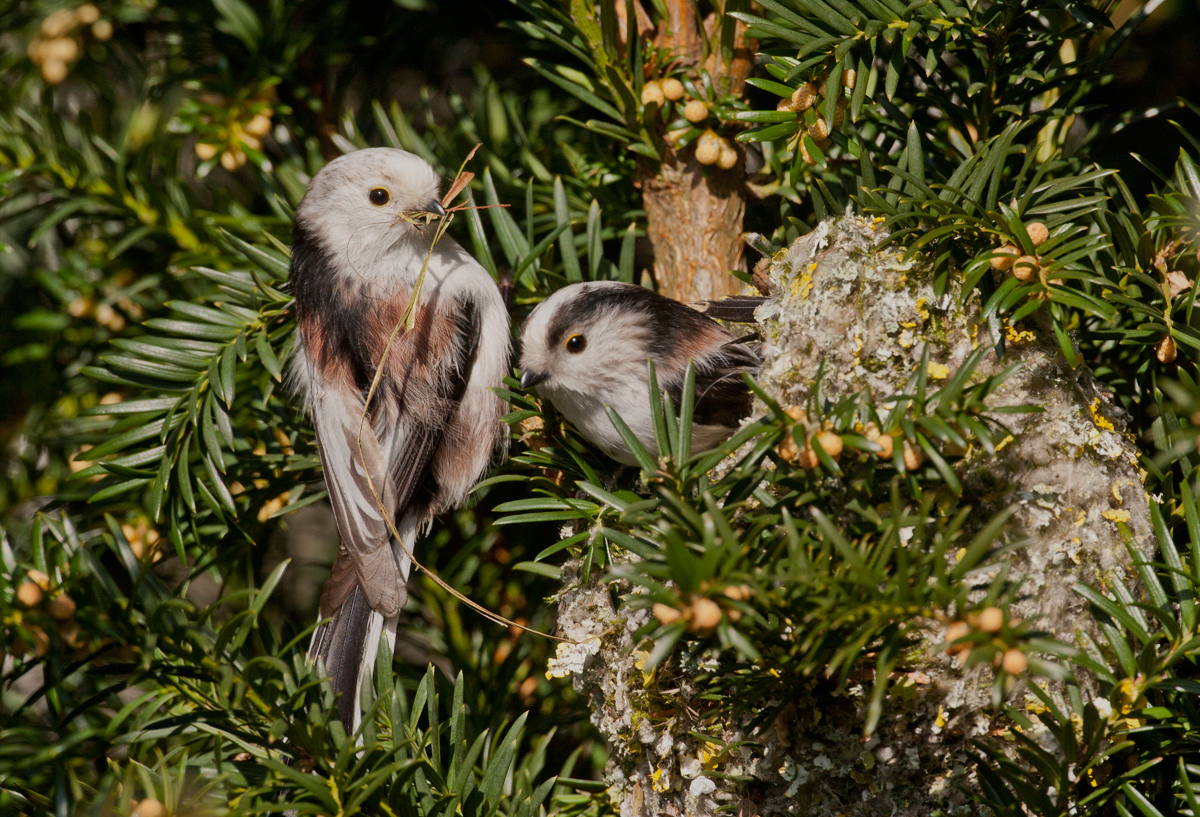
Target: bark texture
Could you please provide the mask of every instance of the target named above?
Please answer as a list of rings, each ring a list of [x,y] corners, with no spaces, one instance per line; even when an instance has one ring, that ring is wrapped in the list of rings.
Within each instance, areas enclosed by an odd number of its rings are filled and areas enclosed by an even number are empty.
[[[862,817],[988,814],[957,789],[974,785],[974,766],[967,753],[973,738],[1002,739],[1010,725],[989,704],[993,673],[987,668],[962,669],[939,649],[942,628],[929,626],[924,651],[891,686],[878,731],[865,743],[860,730],[868,690],[857,685],[834,697],[816,685],[796,691],[775,722],[750,733],[737,718],[704,728],[725,742],[752,741],[719,757],[693,735],[691,666],[646,677],[632,636],[647,612],[613,608],[606,587],[581,583],[568,566],[561,595],[559,628],[566,637],[594,640],[576,651],[574,684],[592,701],[593,721],[613,745],[607,775],[610,796],[622,815],[711,815],[723,806],[742,817],[777,814]],[[1130,559],[1115,523],[1125,521],[1143,554],[1154,552],[1147,502],[1133,442],[1120,428],[1114,406],[1084,368],[1068,369],[1048,333],[1023,327],[1010,330],[1006,358],[989,355],[978,372],[982,377],[1020,363],[993,405],[1041,405],[1041,415],[1007,415],[1013,438],[996,456],[968,455],[957,467],[969,503],[983,520],[1005,507],[1016,506],[1011,532],[1024,542],[1010,557],[1011,574],[1023,578],[1025,595],[1012,612],[1024,618],[1039,616],[1044,628],[1069,644],[1095,627],[1073,585],[1081,581],[1101,586],[1130,573]],[[975,297],[960,307],[957,292],[935,298],[928,268],[904,262],[893,249],[875,250],[883,234],[875,223],[847,216],[825,222],[770,261],[770,278],[780,296],[759,310],[766,362],[760,381],[784,404],[802,403],[824,362],[823,392],[832,397],[869,388],[879,397],[900,392],[928,344],[932,383],[952,372],[978,344],[987,342]],[[1009,690],[1009,702],[1021,709],[1031,700],[1019,685]]]
[[[742,260],[743,243],[740,237],[745,209],[745,176],[743,159],[731,170],[722,170],[714,166],[705,167],[696,161],[693,149],[677,155],[668,148],[665,161],[642,174],[643,203],[647,218],[647,233],[654,249],[655,280],[661,293],[676,300],[692,302],[735,294],[741,283],[727,271],[738,268]]]
[[[678,154],[665,144],[663,163],[645,163],[639,173],[647,219],[647,232],[655,253],[654,276],[660,293],[686,303],[736,294],[741,283],[727,271],[740,267],[743,249],[741,236],[745,206],[745,155],[740,149],[736,166],[728,171],[696,162],[693,147]],[[754,41],[745,38],[746,25],[726,18],[724,25],[734,25],[733,49],[728,62],[723,58],[717,34],[719,15],[714,12],[702,22],[698,19],[696,0],[665,0],[666,15],[655,38],[655,45],[671,55],[671,61],[687,66],[687,72],[701,88],[700,69],[707,71],[719,94],[741,95],[753,63]],[[704,42],[710,43],[709,54],[704,57]]]

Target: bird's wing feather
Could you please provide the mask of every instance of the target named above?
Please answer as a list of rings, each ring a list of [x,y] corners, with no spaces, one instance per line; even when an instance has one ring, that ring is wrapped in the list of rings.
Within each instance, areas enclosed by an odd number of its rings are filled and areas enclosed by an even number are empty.
[[[344,389],[326,389],[314,407],[314,418],[324,474],[339,533],[339,552],[321,599],[322,615],[329,615],[344,603],[356,585],[361,585],[370,607],[391,616],[402,606],[403,583],[390,546],[391,535],[386,519],[396,517],[397,495],[375,432],[370,422],[361,422],[363,402],[357,393]]]
[[[742,372],[756,372],[762,362],[753,347],[736,338],[722,344],[708,353],[695,356],[695,395],[693,419],[696,424],[734,427],[751,412],[752,396],[742,377]],[[676,376],[667,378],[660,384],[677,404],[682,399],[683,383],[683,371]]]

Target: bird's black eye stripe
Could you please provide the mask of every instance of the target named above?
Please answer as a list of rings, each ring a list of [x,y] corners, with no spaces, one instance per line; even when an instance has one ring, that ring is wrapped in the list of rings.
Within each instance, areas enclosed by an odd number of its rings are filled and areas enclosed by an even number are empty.
[[[581,352],[586,348],[586,340],[582,334],[575,334],[568,338],[565,344],[567,351],[573,354]]]
[[[390,200],[390,194],[387,189],[380,187],[376,187],[371,190],[369,194],[369,200],[373,205],[380,206],[387,204]]]

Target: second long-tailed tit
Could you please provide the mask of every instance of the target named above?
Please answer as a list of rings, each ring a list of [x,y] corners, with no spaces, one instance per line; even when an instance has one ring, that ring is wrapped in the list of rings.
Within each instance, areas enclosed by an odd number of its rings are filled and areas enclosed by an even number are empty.
[[[654,362],[658,385],[679,404],[689,360],[695,363],[695,400],[692,437],[693,452],[712,448],[731,435],[752,409],[752,396],[741,373],[757,371],[761,360],[753,347],[698,311],[637,285],[613,282],[588,282],[565,286],[535,308],[521,329],[521,387],[534,388],[589,440],[619,462],[630,465],[637,463],[605,411],[605,405],[615,410],[646,449],[656,451],[648,381],[647,359]]]
[[[418,530],[437,514],[462,502],[489,464],[496,447],[507,442],[500,399],[492,390],[508,371],[510,347],[509,317],[494,279],[449,236],[442,236],[429,254],[435,227],[427,222],[444,214],[436,171],[423,159],[399,149],[366,149],[335,159],[314,177],[298,209],[294,227],[290,277],[299,329],[290,375],[312,418],[339,536],[338,552],[320,602],[321,617],[331,619],[315,631],[309,657],[322,659],[337,694],[342,722],[353,730],[359,723],[359,689],[364,668],[373,666],[382,633],[393,643],[398,614],[405,602],[411,552]],[[411,302],[426,255],[429,261],[411,329],[398,328]],[[401,537],[396,542],[389,521]]]

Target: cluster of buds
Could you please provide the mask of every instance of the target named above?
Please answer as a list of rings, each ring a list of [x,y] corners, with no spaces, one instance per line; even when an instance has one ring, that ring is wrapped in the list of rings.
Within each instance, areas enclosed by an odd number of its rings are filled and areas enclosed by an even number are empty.
[[[200,140],[193,146],[196,155],[203,163],[218,159],[220,166],[227,171],[232,172],[244,166],[248,159],[246,150],[259,151],[262,147],[262,139],[271,131],[273,109],[268,107],[265,100],[251,100],[246,106],[227,105],[225,99],[217,95],[210,95],[204,101],[209,112],[200,116]],[[217,122],[215,111],[228,111],[221,117],[225,121]]]
[[[807,121],[806,132],[820,150],[824,151],[831,143],[829,126],[824,117],[819,115],[819,104],[826,91],[826,76],[822,76],[800,86],[794,91],[791,97],[780,100],[775,109],[781,111],[792,111]],[[844,122],[847,103],[845,96],[839,96],[836,102],[833,123],[833,128],[841,128]],[[856,71],[849,69],[842,71],[840,87],[847,92],[853,89],[856,82]],[[813,164],[817,161],[809,152],[802,138],[800,144],[801,155],[806,163]],[[818,113],[805,115],[811,109],[817,109]]]
[[[724,615],[732,622],[740,621],[742,613],[735,607],[722,608],[721,604],[705,596],[690,596],[685,600],[681,599],[679,607],[656,602],[652,607],[652,614],[662,625],[667,626],[681,619],[685,622],[688,631],[700,635],[710,634],[720,623]],[[721,593],[724,597],[733,601],[742,602],[747,601],[751,595],[750,587],[746,585],[724,587]]]
[[[44,80],[50,84],[58,84],[66,78],[70,67],[82,53],[82,35],[88,32],[95,41],[105,42],[111,38],[113,29],[111,22],[102,19],[99,9],[91,2],[74,9],[62,9],[54,12],[43,20],[38,34],[29,44],[27,54],[31,61],[38,66]]]
[[[142,517],[136,526],[128,523],[121,524],[121,530],[136,558],[142,561],[148,554],[152,562],[158,561],[163,555],[161,545],[163,541],[157,530],[150,528],[146,519]]]
[[[728,140],[718,135],[712,129],[707,129],[697,140],[695,152],[696,160],[703,165],[715,165],[721,169],[726,170],[732,169],[736,165],[738,158],[738,153]]]
[[[52,588],[49,576],[40,570],[29,570],[26,575],[26,580],[18,586],[15,595],[16,601],[27,610],[44,612],[53,621],[63,642],[74,649],[79,643],[80,629],[75,617],[77,607],[73,599],[60,588]],[[25,623],[25,628],[33,642],[33,649],[40,658],[49,651],[50,639],[45,630],[37,624]],[[17,640],[15,644],[14,655],[19,656],[24,654],[26,649],[24,642]]]
[[[978,613],[970,613],[964,621],[954,621],[949,624],[943,640],[948,644],[947,651],[958,658],[961,665],[965,665],[973,647],[971,643],[955,645],[954,643],[976,632],[982,632],[994,638],[1001,633],[1005,624],[1005,615],[999,607],[991,606]],[[1027,659],[1023,652],[1018,648],[999,643],[994,662],[995,666],[1002,669],[1010,675],[1016,675],[1025,671],[1028,665]],[[1010,624],[1015,627],[1020,621],[1014,619]]]
[[[115,333],[122,331],[126,325],[126,317],[112,305],[107,303],[95,304],[91,298],[79,297],[67,304],[67,311],[70,316],[77,318],[92,317],[97,323]]]
[[[777,452],[786,462],[793,463],[806,470],[815,470],[819,466],[820,460],[812,443],[817,442],[827,455],[835,461],[840,460],[844,447],[842,438],[832,430],[832,424],[826,422],[820,429],[812,427],[806,413],[801,407],[793,406],[785,411],[795,425],[803,426],[805,442],[802,448],[797,445],[794,434],[788,433],[777,448]]]
[[[1042,257],[1038,255],[1023,255],[1018,247],[1012,243],[1007,243],[995,250],[990,263],[993,269],[1002,272],[1010,272],[1018,281],[1025,282],[1033,279],[1035,275],[1044,283],[1046,270],[1042,265]],[[1049,230],[1043,222],[1034,222],[1026,226],[1026,231],[1034,247],[1039,246],[1049,238]],[[1061,279],[1054,279],[1048,283],[1062,285]]]
[[[698,127],[711,117],[710,105],[700,98],[687,98],[685,85],[677,78],[669,77],[661,80],[647,81],[643,86],[641,101],[644,106],[664,107],[670,104],[677,104],[684,118],[692,125]],[[704,165],[714,165],[723,170],[732,169],[737,163],[739,154],[730,141],[714,132],[712,128],[707,128],[696,141],[695,155],[698,162]],[[667,135],[668,143],[674,144],[678,136],[691,130],[686,128]]]

